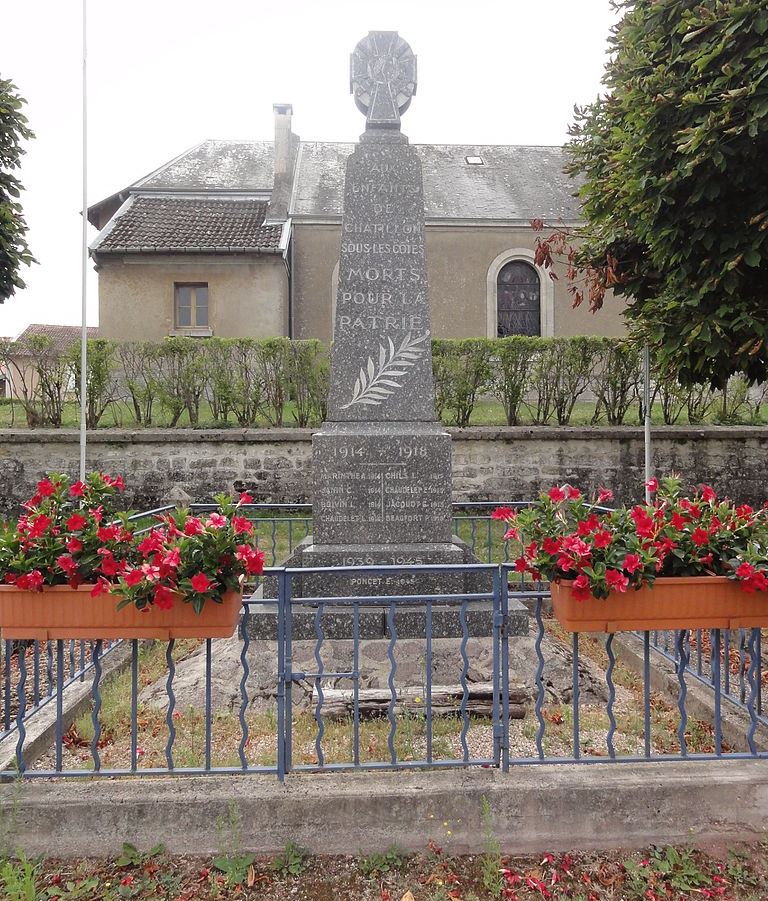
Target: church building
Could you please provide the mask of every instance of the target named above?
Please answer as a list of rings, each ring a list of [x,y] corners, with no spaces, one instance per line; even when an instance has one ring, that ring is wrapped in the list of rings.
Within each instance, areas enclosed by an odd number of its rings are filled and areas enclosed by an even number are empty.
[[[99,274],[99,336],[116,340],[158,340],[171,335],[318,338],[327,344],[332,338],[341,231],[345,163],[353,144],[303,141],[292,131],[292,106],[274,104],[274,142],[206,140],[89,209],[89,221],[100,230],[90,249]],[[563,171],[564,149],[544,146],[415,144],[423,165],[429,290],[434,336],[454,338],[519,334],[535,335],[622,334],[621,304],[610,304],[596,318],[584,307],[573,310],[563,271],[556,281],[534,264],[535,236],[530,220],[543,219],[548,227],[575,226],[579,217],[573,182]],[[357,235],[345,239],[387,242],[388,235]]]

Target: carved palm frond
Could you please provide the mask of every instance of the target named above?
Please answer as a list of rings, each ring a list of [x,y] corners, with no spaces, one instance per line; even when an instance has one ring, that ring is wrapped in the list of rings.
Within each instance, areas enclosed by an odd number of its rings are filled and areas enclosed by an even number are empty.
[[[388,336],[385,344],[380,344],[377,363],[369,356],[366,366],[361,368],[354,385],[352,399],[341,408],[345,409],[357,404],[377,406],[402,387],[401,379],[425,351],[423,343],[429,336],[428,332],[418,337],[413,337],[410,331],[404,338],[398,348]]]

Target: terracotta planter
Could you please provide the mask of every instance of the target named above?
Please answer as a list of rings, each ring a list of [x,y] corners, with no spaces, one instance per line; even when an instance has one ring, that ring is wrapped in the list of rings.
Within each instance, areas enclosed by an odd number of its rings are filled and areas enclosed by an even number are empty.
[[[179,598],[170,610],[161,610],[154,607],[140,612],[133,604],[116,611],[118,599],[113,595],[90,596],[92,585],[84,585],[75,590],[65,586],[45,587],[42,592],[23,591],[11,586],[0,586],[0,625],[3,639],[123,639],[224,638],[232,636],[239,620],[243,594],[238,591],[226,592],[221,605],[208,600],[200,614],[195,613],[192,605]]]
[[[574,600],[572,594],[572,582],[566,580],[551,585],[554,615],[565,629],[572,632],[612,632],[629,631],[731,628],[768,626],[768,593],[745,593],[737,583],[722,576],[709,577],[670,577],[657,579],[652,587],[624,593],[611,593],[607,600],[592,598],[585,601]]]

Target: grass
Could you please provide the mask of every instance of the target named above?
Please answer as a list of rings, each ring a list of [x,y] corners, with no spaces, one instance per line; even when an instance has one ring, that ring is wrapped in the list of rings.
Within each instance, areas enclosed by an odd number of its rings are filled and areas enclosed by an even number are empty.
[[[443,830],[420,853],[405,855],[395,850],[380,855],[314,856],[292,844],[277,857],[260,857],[243,849],[220,853],[212,857],[169,855],[161,845],[145,851],[126,844],[120,857],[63,861],[54,859],[32,860],[21,855],[0,860],[0,890],[7,901],[98,901],[132,898],[144,901],[283,901],[288,897],[300,901],[485,901],[502,898],[531,901],[547,898],[556,901],[680,901],[715,898],[725,901],[763,901],[768,895],[765,843],[755,843],[710,853],[686,847],[661,846],[639,851],[545,853],[532,857],[496,855],[495,844],[491,860],[499,869],[492,873],[487,855],[451,855],[451,832]],[[434,822],[424,824],[425,839],[435,826]]]
[[[502,404],[491,398],[483,398],[476,403],[470,421],[470,426],[506,426],[506,419]],[[134,429],[143,427],[135,422],[132,409],[121,403],[115,403],[108,408],[100,423],[99,428],[124,427]],[[26,428],[26,420],[21,403],[0,399],[0,428]],[[586,401],[576,401],[568,426],[608,425],[603,415],[597,423],[593,423],[595,403]],[[217,428],[241,428],[231,415],[225,422],[215,420],[209,403],[202,401],[200,408],[199,422],[194,428],[202,429]],[[73,402],[63,404],[62,428],[75,428],[79,426],[79,406]],[[169,428],[170,420],[167,412],[158,406],[154,412],[151,428]],[[282,427],[296,427],[295,406],[289,401],[285,409]],[[661,404],[655,403],[651,410],[653,426],[664,425]],[[627,414],[624,425],[641,425],[637,404]],[[768,422],[768,412],[763,412],[756,420],[745,418],[738,420],[744,424],[761,425]],[[714,405],[705,418],[705,423],[709,425],[718,424],[719,407]],[[520,419],[520,426],[534,425],[532,413],[523,408]],[[185,410],[175,428],[191,428],[188,413]],[[683,411],[675,425],[680,426],[690,425],[687,414]],[[267,428],[271,424],[263,417],[259,417],[254,427]],[[443,420],[446,425],[454,424],[444,415]],[[554,417],[546,424],[558,425]],[[313,428],[320,423],[312,423]],[[734,425],[730,422],[723,425]]]

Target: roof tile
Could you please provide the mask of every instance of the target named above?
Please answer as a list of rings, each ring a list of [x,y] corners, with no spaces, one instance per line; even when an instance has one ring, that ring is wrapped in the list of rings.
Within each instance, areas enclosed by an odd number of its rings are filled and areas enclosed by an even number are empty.
[[[93,247],[97,253],[164,252],[251,252],[278,250],[282,226],[263,226],[267,205],[266,201],[214,197],[166,196],[138,196],[133,197],[122,213],[118,214]]]

